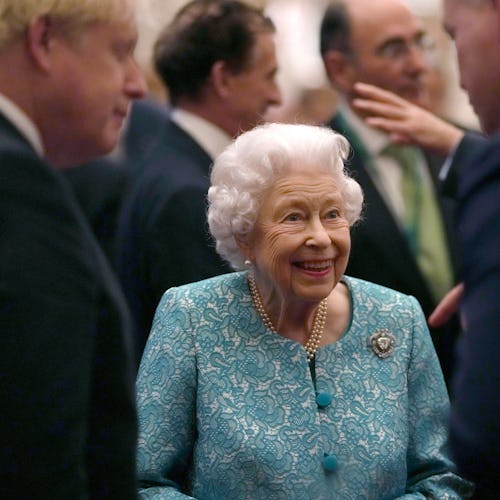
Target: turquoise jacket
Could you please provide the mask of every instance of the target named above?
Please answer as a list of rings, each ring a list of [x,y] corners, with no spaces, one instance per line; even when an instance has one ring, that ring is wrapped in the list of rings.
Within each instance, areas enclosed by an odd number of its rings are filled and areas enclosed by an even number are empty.
[[[444,382],[421,309],[414,298],[361,280],[344,277],[351,293],[352,315],[350,324],[340,340],[318,349],[313,369],[308,364],[303,346],[268,330],[254,308],[244,273],[233,273],[168,290],[160,302],[139,371],[137,389],[139,419],[138,468],[142,498],[187,499],[287,499],[363,499],[428,498],[451,499],[468,498],[471,485],[454,474],[445,447],[449,404]],[[369,341],[370,337],[380,331],[395,342],[386,358],[378,356]]]

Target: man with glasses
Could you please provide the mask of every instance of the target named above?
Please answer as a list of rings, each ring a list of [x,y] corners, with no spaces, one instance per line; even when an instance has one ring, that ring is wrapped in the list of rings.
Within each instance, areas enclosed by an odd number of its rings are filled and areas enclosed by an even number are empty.
[[[426,315],[430,314],[436,305],[456,281],[457,260],[453,242],[452,201],[438,198],[436,187],[438,172],[445,158],[428,155],[418,148],[397,146],[391,143],[390,136],[365,124],[363,114],[353,107],[353,101],[357,96],[354,87],[356,82],[364,82],[390,91],[422,107],[428,107],[429,99],[426,83],[429,69],[427,61],[429,42],[421,21],[413,15],[401,0],[352,0],[334,2],[326,8],[321,27],[321,53],[328,77],[342,97],[339,109],[328,125],[348,138],[354,151],[348,165],[363,189],[365,196],[365,219],[353,229],[351,258],[346,273],[384,285],[414,296],[418,299]],[[453,322],[431,332],[447,383],[452,371],[454,342],[458,332],[458,321]]]

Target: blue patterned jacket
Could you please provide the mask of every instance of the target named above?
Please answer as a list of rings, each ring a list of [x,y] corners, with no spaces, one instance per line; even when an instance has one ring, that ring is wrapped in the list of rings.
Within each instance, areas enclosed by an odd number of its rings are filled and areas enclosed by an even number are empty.
[[[367,499],[422,498],[451,499],[468,498],[471,486],[452,472],[453,466],[444,448],[449,404],[444,382],[421,309],[415,299],[366,281],[344,277],[351,294],[352,318],[341,340],[318,349],[314,370],[310,369],[303,346],[266,329],[253,305],[244,273],[232,273],[169,290],[160,301],[138,376],[137,387],[140,430],[138,454],[138,468],[142,498],[187,499],[315,499]],[[371,334],[386,328],[395,340],[394,350],[386,359],[377,356],[368,341]]]

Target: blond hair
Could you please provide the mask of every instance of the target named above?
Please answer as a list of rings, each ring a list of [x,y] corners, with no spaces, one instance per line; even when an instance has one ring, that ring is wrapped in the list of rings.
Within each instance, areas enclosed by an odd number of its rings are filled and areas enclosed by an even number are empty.
[[[134,11],[133,7],[140,0],[0,0],[0,51],[4,49],[9,43],[22,35],[32,20],[38,17],[47,15],[51,17],[62,25],[68,33],[76,32],[87,25],[96,22],[126,18]]]

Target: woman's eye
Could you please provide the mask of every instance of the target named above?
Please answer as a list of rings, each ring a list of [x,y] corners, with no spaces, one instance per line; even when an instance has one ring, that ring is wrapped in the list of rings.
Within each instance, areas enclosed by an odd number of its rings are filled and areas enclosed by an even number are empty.
[[[288,221],[294,222],[300,220],[300,218],[299,214],[295,213],[293,213],[286,216],[285,220]]]
[[[334,219],[338,218],[339,214],[340,213],[336,210],[332,210],[327,213],[327,218],[330,219]]]

